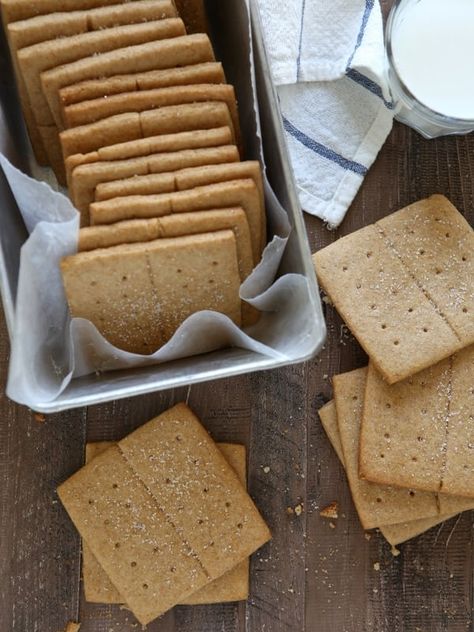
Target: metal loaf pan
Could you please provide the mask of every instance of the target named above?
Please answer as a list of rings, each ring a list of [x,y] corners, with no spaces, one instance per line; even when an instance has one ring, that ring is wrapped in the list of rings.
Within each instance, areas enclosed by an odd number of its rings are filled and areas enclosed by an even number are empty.
[[[282,361],[237,348],[226,349],[204,355],[159,365],[124,371],[116,371],[74,379],[65,391],[53,402],[36,402],[34,408],[40,412],[49,413],[106,402],[156,391],[302,362],[314,356],[322,346],[326,334],[317,284],[313,268],[301,210],[297,197],[284,136],[277,97],[272,83],[264,46],[258,12],[254,0],[250,8],[253,37],[254,61],[264,153],[269,182],[281,204],[288,214],[292,230],[279,274],[294,273],[304,275],[308,281],[308,301],[314,317],[314,324],[304,353],[295,354]],[[243,18],[246,14],[245,0],[208,0],[207,5],[212,37],[217,57],[223,61],[228,81],[235,85],[238,99],[244,99],[243,90],[248,93],[250,82],[247,66],[242,70],[239,61],[248,58],[250,49]],[[28,237],[20,214],[2,172],[0,172],[0,279],[3,303],[8,329],[11,337],[21,246]],[[0,53],[0,67],[3,72],[0,79],[0,150],[18,167],[27,172],[25,133],[17,98],[11,83],[11,73],[4,41]],[[242,120],[242,128],[247,124],[255,126],[257,121]]]

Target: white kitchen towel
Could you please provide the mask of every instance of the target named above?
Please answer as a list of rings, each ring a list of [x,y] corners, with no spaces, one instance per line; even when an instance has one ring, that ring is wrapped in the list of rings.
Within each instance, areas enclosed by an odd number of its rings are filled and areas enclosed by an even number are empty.
[[[382,15],[378,0],[266,0],[256,0],[259,7],[264,36],[273,76],[277,87],[290,154],[301,203],[304,210],[323,219],[331,229],[337,227],[343,219],[366,174],[391,130],[393,119],[393,110],[388,87],[384,73],[384,48]]]

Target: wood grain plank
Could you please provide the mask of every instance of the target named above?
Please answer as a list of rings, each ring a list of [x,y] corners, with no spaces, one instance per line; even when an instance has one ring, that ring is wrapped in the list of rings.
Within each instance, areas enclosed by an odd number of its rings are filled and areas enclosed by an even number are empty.
[[[32,412],[11,402],[4,396],[0,399],[0,478],[1,482],[0,517],[0,630],[7,632],[38,632],[59,630],[78,615],[78,595],[79,573],[78,536],[56,495],[56,486],[79,468],[85,436],[86,411],[77,411],[47,417],[44,422],[38,422]],[[0,343],[0,378],[5,384],[8,358],[8,340],[2,315]]]

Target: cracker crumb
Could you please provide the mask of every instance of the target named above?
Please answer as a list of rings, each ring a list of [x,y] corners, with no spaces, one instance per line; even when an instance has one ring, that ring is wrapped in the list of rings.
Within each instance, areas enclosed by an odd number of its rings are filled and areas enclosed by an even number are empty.
[[[333,304],[329,296],[325,295],[322,298],[323,303],[327,304],[328,305],[332,306]]]
[[[46,417],[45,415],[41,413],[35,412],[34,415],[34,420],[38,423],[43,423],[46,421]]]
[[[288,515],[293,515],[295,513],[293,508],[291,507],[287,507],[286,511]]]
[[[337,501],[334,501],[320,511],[320,516],[324,518],[331,519],[338,519],[338,516],[339,506]]]
[[[324,374],[323,376],[323,380],[328,380],[329,377],[328,374]]]
[[[270,468],[269,466],[265,466],[264,468],[263,466],[263,471],[266,475],[267,474],[270,472]]]
[[[391,550],[391,552],[394,557],[398,557],[400,554],[400,550],[398,550],[394,545]]]
[[[380,571],[380,564],[379,562],[375,562],[373,565],[374,570],[376,571]]]
[[[368,541],[370,541],[372,537],[372,535],[371,534],[366,532],[364,535],[365,535],[365,539]]]
[[[329,526],[331,529],[335,529],[336,528],[336,524],[332,522],[331,523],[330,521]]]
[[[297,504],[294,509],[294,514],[295,512],[296,516],[300,516],[303,512],[303,508],[302,504]]]

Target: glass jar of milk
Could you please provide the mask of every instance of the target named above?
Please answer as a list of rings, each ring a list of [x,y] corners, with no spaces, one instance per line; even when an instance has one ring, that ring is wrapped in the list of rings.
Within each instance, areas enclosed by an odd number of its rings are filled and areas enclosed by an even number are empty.
[[[451,134],[464,134],[474,130],[474,0],[396,0],[388,20],[386,34],[387,68],[397,119],[415,129],[428,138]]]

